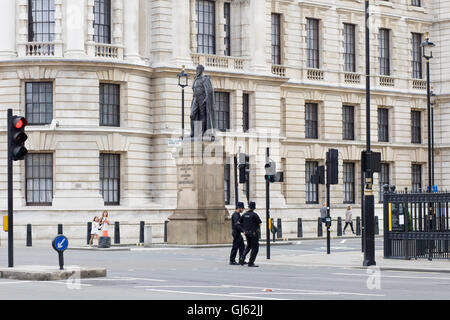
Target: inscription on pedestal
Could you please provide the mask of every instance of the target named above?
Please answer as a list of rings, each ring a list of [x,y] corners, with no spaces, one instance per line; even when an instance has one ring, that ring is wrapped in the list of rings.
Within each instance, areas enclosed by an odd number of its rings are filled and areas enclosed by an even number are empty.
[[[179,165],[178,168],[178,186],[180,189],[189,188],[194,188],[193,173],[193,167],[190,165]]]

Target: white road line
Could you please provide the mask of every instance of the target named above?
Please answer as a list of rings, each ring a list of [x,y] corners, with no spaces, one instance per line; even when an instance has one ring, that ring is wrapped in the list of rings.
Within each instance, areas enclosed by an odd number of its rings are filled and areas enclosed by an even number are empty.
[[[418,279],[437,280],[446,280],[450,281],[450,278],[446,278],[430,277],[418,277],[406,276],[402,276],[386,275],[382,273],[381,276],[383,278],[390,278],[409,279]],[[361,276],[366,277],[369,275],[367,274],[361,274],[339,273],[333,273],[334,275],[353,276]]]
[[[285,300],[287,299],[283,299],[264,297],[258,297],[233,294],[235,295],[223,293],[225,294],[221,294],[213,293],[195,292],[181,291],[173,290],[153,289],[146,289],[146,291],[162,292],[169,293],[183,294],[196,295],[216,296],[227,297],[227,298],[234,297],[240,298],[255,299],[259,300],[263,299],[268,300]]]
[[[229,288],[232,286],[217,285],[219,286],[198,286],[192,285],[192,286],[174,285],[169,285],[167,286],[137,286],[134,288]]]
[[[342,244],[346,243],[347,240],[345,239],[340,242]]]
[[[167,282],[167,280],[158,279],[144,278],[135,278],[129,277],[131,278],[123,277],[118,277],[116,278],[103,278],[105,279],[97,278],[84,279],[82,280],[89,281],[130,281],[138,280],[145,281],[164,282]]]

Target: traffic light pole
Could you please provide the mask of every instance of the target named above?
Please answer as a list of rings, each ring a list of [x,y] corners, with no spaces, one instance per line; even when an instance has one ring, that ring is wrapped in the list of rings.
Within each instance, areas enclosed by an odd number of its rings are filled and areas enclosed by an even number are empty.
[[[327,214],[327,218],[330,218],[330,185],[328,181],[327,180],[326,188]],[[327,254],[330,254],[331,250],[330,230],[330,226],[327,221],[326,227],[327,225]]]
[[[8,144],[7,149],[8,157],[7,155],[8,162],[7,167],[8,167],[7,171],[8,181],[8,267],[10,268],[14,267],[13,244],[13,171],[12,150],[10,150],[12,139],[11,135],[12,115],[12,109],[7,109],[7,120]]]
[[[269,228],[270,210],[270,182],[267,178],[266,181],[266,241],[267,255],[267,259],[270,259],[270,232]],[[270,162],[269,158],[270,154],[269,148],[267,148],[266,151],[266,163]]]
[[[237,209],[237,204],[239,201],[239,197],[238,180],[238,176],[237,172],[238,168],[237,157],[235,154],[234,159],[234,172],[235,196],[235,204]]]

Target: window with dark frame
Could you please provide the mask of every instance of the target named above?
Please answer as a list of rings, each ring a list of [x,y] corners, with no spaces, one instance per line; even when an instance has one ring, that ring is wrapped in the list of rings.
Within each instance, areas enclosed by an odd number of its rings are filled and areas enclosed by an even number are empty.
[[[412,77],[415,79],[422,79],[423,77],[422,56],[422,51],[421,47],[422,39],[422,34],[416,33],[412,33],[412,70],[413,72]]]
[[[353,163],[344,163],[343,166],[343,177],[344,203],[355,203],[355,164]]]
[[[196,9],[197,19],[196,23],[197,31],[197,52],[207,54],[216,54],[216,47],[215,40],[216,42],[215,21],[215,1],[207,0],[196,0]]]
[[[53,42],[55,38],[55,7],[54,0],[28,0],[28,42]]]
[[[230,3],[225,1],[224,6],[224,15],[225,23],[224,27],[225,35],[224,42],[225,46],[224,55],[227,56],[231,56],[231,16]]]
[[[306,41],[307,47],[306,45],[307,67],[309,68],[313,68],[317,69],[320,68],[319,63],[319,20],[315,19],[307,18],[306,31]]]
[[[120,205],[120,155],[118,154],[100,153],[100,192],[103,197],[105,205]]]
[[[243,95],[243,132],[248,132],[249,128],[249,94],[245,93]]]
[[[231,200],[231,167],[229,163],[226,163],[224,166],[224,187],[225,205],[229,205]]]
[[[343,108],[343,113],[342,117],[343,121],[343,140],[354,140],[354,106],[350,106],[344,105]]]
[[[306,203],[317,203],[319,202],[318,193],[318,184],[314,184],[311,180],[311,176],[314,175],[318,166],[318,162],[316,161],[306,161],[305,163],[306,193]]]
[[[317,139],[318,137],[318,107],[317,103],[306,103],[305,108],[305,136],[306,138]]]
[[[214,95],[215,99],[216,115],[216,126],[217,130],[225,132],[230,128],[230,100],[228,92],[215,92]]]
[[[389,142],[389,110],[386,108],[378,108],[378,141],[381,142]]]
[[[414,143],[421,143],[421,111],[416,110],[412,110],[411,113],[411,134],[412,138],[411,142]]]
[[[421,7],[421,0],[411,0],[411,5],[414,6]]]
[[[391,75],[390,64],[390,30],[388,29],[383,29],[383,28],[379,30],[379,57],[380,71],[380,75],[389,76]]]
[[[417,192],[421,191],[422,187],[422,165],[420,164],[412,164],[412,192]]]
[[[111,0],[95,0],[94,5],[94,42],[98,43],[111,44]]]
[[[53,82],[26,82],[25,85],[25,115],[30,125],[39,125],[50,124],[53,118]]]
[[[26,174],[26,203],[28,206],[39,205],[52,205],[53,193],[53,154],[49,153],[29,153],[25,159]]]
[[[272,64],[276,65],[280,65],[281,63],[281,15],[276,13],[272,13],[271,16],[271,46]]]
[[[347,72],[356,72],[356,39],[355,30],[356,28],[354,24],[350,24],[344,23],[344,70]]]
[[[389,163],[381,163],[381,171],[379,174],[379,202],[382,203],[383,201],[383,194],[384,190],[383,186],[387,184],[388,185],[389,185],[390,167]]]
[[[113,126],[120,127],[120,85],[114,84],[101,83],[100,86],[100,122],[100,126]]]

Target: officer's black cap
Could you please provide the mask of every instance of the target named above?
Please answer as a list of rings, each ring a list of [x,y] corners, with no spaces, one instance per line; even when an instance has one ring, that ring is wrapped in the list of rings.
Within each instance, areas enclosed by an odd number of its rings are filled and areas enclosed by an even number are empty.
[[[249,209],[254,210],[256,207],[255,201],[254,203],[253,201],[249,203]]]
[[[238,202],[236,206],[237,209],[241,208],[244,209],[245,207],[244,208],[244,203],[242,202]]]

